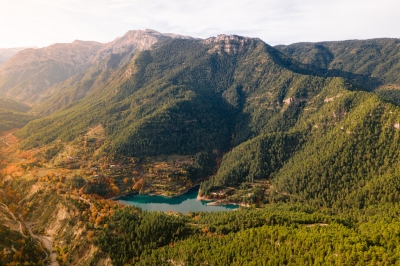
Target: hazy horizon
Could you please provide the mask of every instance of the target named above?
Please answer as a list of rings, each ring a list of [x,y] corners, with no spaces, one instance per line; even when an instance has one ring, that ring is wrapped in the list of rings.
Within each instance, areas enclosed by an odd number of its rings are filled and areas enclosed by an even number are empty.
[[[55,43],[70,43],[75,40],[94,41],[104,43],[109,42],[131,30],[151,29],[164,33],[172,33],[201,38],[205,38],[222,34],[233,34],[251,37],[258,37],[270,45],[287,44],[303,42],[336,41],[354,39],[389,38],[399,38],[397,26],[400,22],[397,12],[400,8],[400,2],[385,0],[378,2],[371,0],[354,0],[350,2],[343,0],[325,2],[314,0],[257,0],[250,2],[241,0],[217,1],[206,0],[201,2],[190,0],[172,0],[165,3],[153,0],[143,2],[135,0],[112,0],[94,1],[62,0],[57,2],[46,0],[20,0],[12,1],[0,0],[1,5],[0,14],[0,48],[33,47],[45,47]]]

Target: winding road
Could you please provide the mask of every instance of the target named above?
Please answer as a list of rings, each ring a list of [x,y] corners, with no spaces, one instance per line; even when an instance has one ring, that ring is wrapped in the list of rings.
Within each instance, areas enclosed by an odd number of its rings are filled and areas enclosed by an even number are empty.
[[[45,245],[45,240],[44,242],[42,238],[43,237],[33,234],[29,226],[27,226],[25,222],[21,216],[19,216],[19,219],[16,218],[13,212],[9,209],[7,205],[1,202],[0,201],[0,206],[1,206],[5,209],[6,209],[13,219],[13,220],[19,224],[19,231],[21,235],[25,238],[26,238],[30,237],[23,232],[22,223],[21,224],[20,219],[24,224],[25,227],[29,233],[30,236],[35,239],[37,243],[45,254],[46,255],[45,259],[42,260],[42,264],[45,266],[48,264],[46,263],[49,257],[49,255],[46,250],[42,247],[42,240]],[[1,188],[0,191],[4,196],[5,197],[6,196],[3,190]],[[47,245],[44,246],[46,246],[47,249]],[[48,250],[51,251],[51,249]]]
[[[9,210],[8,206],[3,203],[0,202],[0,205],[7,210],[8,213],[12,216],[13,220],[17,222],[19,225],[19,231],[22,236],[26,238],[29,236],[25,235],[23,231],[21,222],[17,219],[11,211],[12,210]]]
[[[44,266],[48,265],[46,263],[49,257],[49,254],[47,252],[42,246],[41,238],[38,236],[32,233],[31,228],[27,226],[25,222],[24,221],[25,226],[27,229],[32,238],[34,238],[37,242],[39,246],[40,246],[42,250],[46,255],[45,259],[43,259],[42,263]]]

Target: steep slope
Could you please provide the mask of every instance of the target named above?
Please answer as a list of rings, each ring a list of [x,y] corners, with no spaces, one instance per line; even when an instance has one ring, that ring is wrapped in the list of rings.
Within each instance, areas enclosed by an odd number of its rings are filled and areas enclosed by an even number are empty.
[[[108,80],[101,90],[95,91],[83,101],[70,108],[35,123],[30,126],[35,127],[41,124],[61,119],[70,125],[72,130],[63,135],[71,140],[77,137],[80,132],[93,124],[103,124],[109,137],[113,139],[108,148],[122,153],[141,155],[163,153],[192,153],[206,145],[219,149],[226,148],[229,142],[229,124],[226,117],[229,112],[229,105],[223,103],[221,95],[223,88],[220,84],[213,83],[213,76],[219,76],[220,80],[225,72],[211,73],[210,61],[213,57],[212,53],[207,56],[207,48],[200,41],[188,40],[173,40],[158,49],[144,52],[137,55],[131,64],[120,70],[121,75],[115,80]],[[50,126],[43,141],[51,141],[58,137],[60,127],[54,128]],[[180,75],[184,75],[185,71],[195,76],[193,81],[188,78],[182,81]],[[199,80],[206,73],[207,79]],[[197,134],[190,134],[194,130],[198,130]],[[31,139],[25,143],[33,144]],[[127,145],[127,140],[131,143],[131,147]],[[195,66],[191,63],[199,61]],[[165,136],[165,141],[159,140]],[[186,50],[185,54],[179,51]],[[126,75],[127,71],[133,74]],[[41,136],[39,132],[37,141]],[[216,63],[222,64],[215,59]],[[188,66],[182,65],[186,62]],[[206,70],[201,68],[207,66]]]
[[[284,98],[292,96],[307,97],[307,91],[289,91],[292,79],[297,79],[292,83],[297,86],[305,86],[308,80],[299,81],[302,76],[285,69],[274,61],[270,53],[273,49],[259,40],[232,36],[221,36],[203,41],[191,40],[175,40],[161,44],[157,49],[140,53],[131,64],[119,70],[120,76],[115,80],[108,80],[102,87],[95,91],[83,101],[70,108],[42,120],[35,122],[20,132],[25,136],[31,129],[46,125],[46,133],[39,132],[26,141],[26,145],[37,145],[47,143],[56,139],[71,140],[77,138],[82,131],[95,124],[103,124],[109,137],[113,141],[108,144],[111,151],[134,156],[181,153],[185,154],[208,149],[227,150],[232,140],[232,132],[235,136],[235,143],[239,143],[260,130],[265,122],[256,121],[248,127],[248,118],[246,114],[240,114],[246,95],[265,93],[267,89],[277,86],[268,97],[272,107],[282,108]],[[54,126],[55,121],[63,121],[71,130],[63,131],[61,126]],[[276,110],[271,112],[267,111],[267,115],[283,115]],[[234,122],[236,117],[239,121],[235,134]]]
[[[30,121],[36,118],[36,117],[27,113],[31,108],[23,104],[10,100],[11,99],[0,98],[0,133],[4,131],[11,130],[11,129],[20,128],[27,124]]]
[[[89,68],[87,71],[79,73],[64,81],[56,84],[35,95],[28,100],[34,105],[33,111],[43,115],[47,115],[64,107],[65,106],[83,98],[89,94],[92,90],[100,87],[104,87],[104,85],[109,79],[111,80],[121,73],[116,74],[116,66],[123,57],[116,54],[114,55],[110,55],[109,58],[105,59]]]
[[[342,207],[349,208],[355,204],[362,204],[354,197],[348,199],[348,193],[357,194],[370,182],[385,174],[387,179],[398,180],[393,175],[398,174],[399,161],[400,125],[400,108],[381,100],[375,94],[363,92],[340,90],[335,90],[331,83],[322,90],[325,96],[319,95],[304,109],[295,125],[286,132],[274,132],[262,134],[234,148],[231,152],[224,156],[221,166],[215,177],[202,185],[202,190],[205,194],[213,187],[232,185],[238,185],[244,182],[251,182],[255,179],[270,179],[272,183],[270,194],[273,201],[282,199],[306,202],[318,205]]]
[[[234,36],[223,35],[206,40],[172,40],[160,43],[152,50],[138,53],[131,62],[116,71],[115,79],[110,79],[84,99],[50,116],[30,123],[17,134],[24,139],[21,147],[30,148],[51,143],[58,139],[64,142],[76,141],[96,124],[104,127],[107,140],[101,148],[102,153],[138,157],[178,154],[195,154],[201,151],[213,151],[218,155],[233,149],[224,156],[216,176],[201,185],[201,194],[207,194],[215,187],[231,185],[237,186],[244,182],[251,182],[256,179],[272,179],[273,187],[270,192],[286,195],[293,195],[293,199],[331,206],[345,197],[346,193],[354,191],[380,174],[392,173],[399,164],[398,158],[399,116],[398,108],[381,100],[373,94],[361,91],[343,78],[327,78],[307,74],[308,69],[297,68],[293,60],[289,65],[287,58],[260,40]]]
[[[139,51],[147,50],[159,41],[163,40],[174,39],[193,39],[190,37],[176,34],[162,33],[149,29],[144,30],[133,30],[129,31],[122,37],[118,38],[111,42],[104,45],[94,58],[94,62],[98,62],[109,57],[111,55],[118,55],[124,57],[118,61],[111,62],[114,67],[121,66],[127,63],[132,59],[133,55]]]
[[[390,84],[400,84],[400,39],[371,39],[369,40],[353,40],[333,42],[307,43],[297,43],[285,46],[285,45],[274,46],[275,48],[298,61],[304,64],[324,69],[329,69],[333,71],[339,71],[338,76],[342,72],[351,73],[368,77],[371,79],[360,79],[357,81],[365,87],[373,89],[381,85]],[[370,84],[372,78],[375,84]]]
[[[274,182],[278,191],[283,191],[289,194],[297,195],[299,199],[309,201],[330,207],[334,204],[338,205],[355,204],[346,200],[348,194],[364,187],[366,183],[377,178],[383,174],[395,174],[400,164],[399,150],[400,136],[399,126],[400,115],[399,108],[380,100],[376,96],[364,93],[347,94],[336,103],[337,109],[334,111],[337,117],[340,113],[340,105],[345,108],[346,115],[329,130],[325,130],[324,136],[311,139],[299,152],[295,154],[287,164],[281,168],[274,178]],[[352,106],[351,110],[346,110],[346,104]]]
[[[18,102],[12,101],[14,100],[4,98],[0,98],[0,108],[10,110],[10,111],[25,112],[29,111],[31,109],[29,106],[22,104]]]
[[[33,95],[54,84],[64,80],[75,74],[85,70],[90,66],[90,63],[97,51],[101,48],[102,44],[94,42],[75,41],[70,44],[56,44],[40,49],[26,49],[18,53],[8,60],[0,69],[0,92],[3,96],[17,100],[25,101]]]
[[[93,61],[93,65],[86,71],[78,74],[61,83],[56,84],[28,100],[38,107],[33,111],[43,114],[49,114],[67,105],[83,98],[93,90],[99,87],[103,87],[104,83],[109,79],[112,80],[123,74],[127,75],[131,75],[129,68],[125,73],[121,73],[118,69],[127,64],[137,52],[148,49],[158,42],[168,40],[172,38],[181,39],[192,39],[191,37],[169,34],[160,33],[152,30],[147,30],[143,31],[129,31],[123,37],[119,38],[112,42],[105,45],[97,54]]]
[[[4,64],[7,60],[15,54],[20,51],[32,47],[20,47],[16,48],[0,48],[0,66]]]
[[[109,43],[103,44],[95,42],[91,42],[75,41],[71,44],[56,44],[40,49],[28,49],[19,53],[14,56],[4,65],[0,69],[0,95],[23,101],[31,105],[37,105],[52,97],[56,98],[49,102],[50,106],[55,101],[55,107],[50,107],[49,110],[58,109],[59,104],[64,102],[68,103],[79,99],[87,94],[88,83],[92,82],[92,79],[101,73],[111,70],[129,62],[136,52],[149,49],[153,45],[161,40],[176,38],[190,38],[184,36],[169,34],[164,34],[151,30],[137,30],[127,32],[124,36]],[[78,82],[85,84],[79,88],[75,88],[75,92],[66,93],[62,90],[73,86]],[[90,74],[82,74],[91,67]],[[67,96],[70,100],[64,100]],[[65,81],[70,78],[70,81]]]
[[[224,265],[269,264],[382,264],[395,265],[399,260],[400,226],[399,222],[400,108],[364,88],[375,89],[377,76],[357,69],[356,61],[353,69],[333,69],[328,55],[311,63],[299,62],[257,39],[228,35],[222,35],[204,40],[168,38],[133,56],[106,57],[86,72],[73,77],[62,85],[62,98],[47,97],[56,103],[53,107],[41,109],[44,114],[62,108],[46,117],[33,121],[16,133],[21,141],[20,148],[33,150],[18,152],[13,165],[2,159],[0,178],[5,188],[4,196],[38,230],[55,236],[57,252],[65,264],[79,265],[136,264],[148,265],[207,264]],[[122,206],[101,197],[120,193],[138,191],[146,193],[143,183],[160,177],[165,183],[156,183],[162,188],[178,179],[187,180],[195,167],[200,181],[213,172],[213,176],[201,184],[200,194],[234,199],[223,191],[244,191],[236,202],[245,203],[256,207],[221,213],[193,213],[172,215],[159,212],[144,212],[135,208]],[[176,162],[177,155],[185,155],[185,162]],[[158,158],[163,158],[161,164],[153,164]],[[3,149],[12,154],[13,148]],[[187,182],[187,188],[196,182]]]

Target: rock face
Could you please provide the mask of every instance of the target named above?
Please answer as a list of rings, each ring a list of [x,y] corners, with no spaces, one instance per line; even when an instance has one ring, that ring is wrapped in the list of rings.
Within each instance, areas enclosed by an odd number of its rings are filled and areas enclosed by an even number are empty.
[[[153,30],[147,29],[145,30],[134,30],[128,31],[123,37],[118,38],[111,42],[104,45],[101,49],[96,55],[94,61],[99,61],[107,57],[112,54],[120,54],[136,52],[150,49],[154,44],[161,40],[169,39],[173,38],[184,39],[192,39],[189,37],[173,34],[165,34]]]
[[[256,38],[251,38],[243,37],[235,35],[219,35],[216,37],[212,37],[207,39],[202,42],[205,44],[214,44],[214,47],[208,52],[212,53],[216,52],[220,54],[224,52],[229,54],[233,54],[243,52],[248,46],[256,41],[260,40]]]
[[[295,98],[289,97],[291,98],[284,99],[283,102],[285,104],[299,103],[303,102],[307,102],[309,100],[305,98]]]
[[[161,40],[175,38],[191,38],[183,36],[171,34],[163,34],[153,30],[137,30],[127,32],[125,35],[109,43],[104,44],[96,42],[84,41],[75,41],[72,43],[60,44],[56,44],[40,49],[26,49],[16,54],[7,61],[4,65],[0,67],[0,97],[5,97],[24,102],[28,104],[32,104],[31,98],[54,85],[64,81],[79,73],[86,71],[92,66],[101,62],[107,59],[107,68],[115,68],[129,62],[132,58],[134,54],[140,51],[149,49],[156,43]]]

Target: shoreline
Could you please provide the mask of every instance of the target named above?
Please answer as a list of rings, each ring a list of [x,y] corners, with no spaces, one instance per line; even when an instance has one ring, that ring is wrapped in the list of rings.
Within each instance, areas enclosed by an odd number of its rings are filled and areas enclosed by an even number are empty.
[[[198,200],[209,201],[217,201],[215,199],[211,199],[203,196],[199,196],[199,194],[198,194],[196,199]]]
[[[225,199],[212,199],[202,196],[197,195],[197,200],[208,201],[207,206],[216,206],[233,205],[237,205],[243,207],[250,207],[250,205],[249,204],[233,202],[234,201],[225,201]]]
[[[207,206],[216,206],[233,205],[237,205],[242,207],[246,207],[246,208],[250,207],[250,205],[245,203],[230,202],[230,201],[225,202],[218,200],[216,201],[214,201],[207,203]]]
[[[116,196],[108,199],[113,200],[118,200],[123,197],[134,195],[141,195],[156,196],[160,196],[168,198],[172,198],[179,197],[189,192],[189,190],[190,190],[198,186],[200,186],[200,184],[196,184],[191,187],[187,189],[183,192],[178,194],[178,193],[173,195],[167,196],[169,195],[165,195],[165,191],[164,193],[142,193],[135,191],[137,192],[132,192],[127,194]]]
[[[237,205],[243,207],[250,207],[250,205],[249,204],[241,203],[230,201],[225,201],[225,199],[218,199],[208,198],[204,196],[199,196],[198,192],[197,195],[196,200],[201,201],[208,201],[207,206],[216,206],[233,205]],[[187,189],[182,193],[177,194],[170,196],[168,196],[162,193],[145,193],[141,194],[138,192],[132,192],[127,194],[114,197],[110,198],[112,200],[119,201],[117,200],[122,200],[123,197],[128,197],[132,195],[142,195],[155,196],[159,196],[167,198],[172,198],[179,197],[189,192],[191,190],[201,185],[197,184]]]

